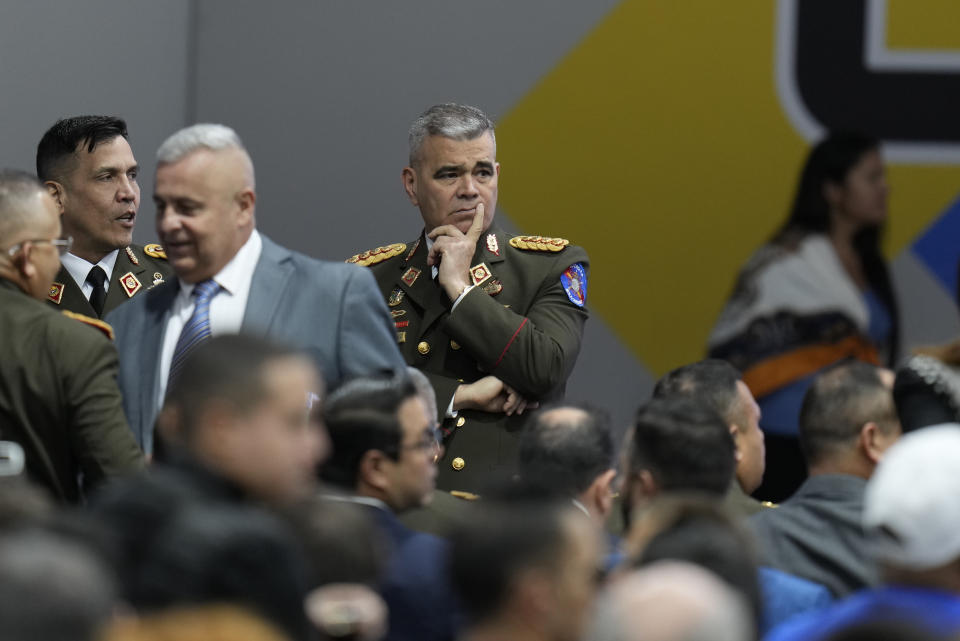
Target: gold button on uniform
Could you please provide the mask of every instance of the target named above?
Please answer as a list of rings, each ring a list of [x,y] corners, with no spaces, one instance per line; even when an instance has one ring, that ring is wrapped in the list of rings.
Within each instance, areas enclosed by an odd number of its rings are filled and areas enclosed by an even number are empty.
[[[430,344],[425,341],[423,341],[418,344],[417,349],[420,354],[425,355],[429,353],[430,349]]]
[[[454,470],[459,471],[465,468],[465,460],[461,457],[457,457],[452,460],[451,465]]]
[[[459,350],[461,346],[455,341],[451,339],[450,344],[451,349],[455,350]]]
[[[456,423],[456,427],[462,427],[465,423],[465,417],[461,416],[457,419]]]

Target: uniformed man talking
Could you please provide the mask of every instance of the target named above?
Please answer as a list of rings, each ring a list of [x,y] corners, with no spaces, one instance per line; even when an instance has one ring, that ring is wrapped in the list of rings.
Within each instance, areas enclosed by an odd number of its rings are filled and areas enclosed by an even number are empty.
[[[122,119],[108,116],[80,116],[57,121],[44,135],[38,145],[36,163],[38,176],[55,200],[62,219],[64,233],[73,239],[72,249],[61,258],[62,265],[49,289],[48,301],[57,308],[100,318],[123,302],[162,282],[172,273],[162,247],[156,244],[142,246],[130,244],[140,203],[139,167],[127,140],[127,125]]]
[[[586,308],[588,261],[585,251],[562,238],[507,235],[494,225],[499,173],[493,122],[478,108],[456,104],[440,104],[427,109],[411,126],[409,134],[409,165],[402,170],[403,186],[412,204],[419,208],[425,226],[417,240],[377,248],[354,256],[347,261],[370,266],[390,307],[400,348],[408,364],[424,370],[436,390],[439,416],[445,436],[445,453],[440,463],[438,488],[477,492],[494,471],[510,471],[514,465],[524,410],[563,396],[565,383],[575,363],[588,313]]]

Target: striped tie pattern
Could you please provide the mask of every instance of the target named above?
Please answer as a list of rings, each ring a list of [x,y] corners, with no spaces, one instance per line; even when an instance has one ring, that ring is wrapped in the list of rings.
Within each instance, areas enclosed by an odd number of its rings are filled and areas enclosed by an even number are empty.
[[[195,308],[179,336],[171,363],[168,381],[173,381],[177,375],[184,362],[192,351],[211,336],[209,311],[212,299],[220,290],[220,286],[211,279],[197,283],[192,293],[195,299]]]

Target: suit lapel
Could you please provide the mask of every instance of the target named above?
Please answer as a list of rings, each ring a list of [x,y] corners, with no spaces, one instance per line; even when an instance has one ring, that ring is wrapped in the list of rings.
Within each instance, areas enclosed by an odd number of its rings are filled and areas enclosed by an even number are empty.
[[[262,250],[254,272],[241,328],[243,331],[265,336],[277,311],[279,302],[290,285],[292,267],[288,262],[292,255],[290,251],[276,244],[262,234]]]
[[[152,432],[157,410],[156,406],[159,389],[160,358],[165,329],[170,312],[180,288],[178,279],[171,279],[154,290],[147,296],[146,309],[140,342],[140,363],[143,377],[140,387],[140,424],[148,432],[141,435],[141,442],[147,447],[152,448]],[[146,446],[149,439],[150,445]]]

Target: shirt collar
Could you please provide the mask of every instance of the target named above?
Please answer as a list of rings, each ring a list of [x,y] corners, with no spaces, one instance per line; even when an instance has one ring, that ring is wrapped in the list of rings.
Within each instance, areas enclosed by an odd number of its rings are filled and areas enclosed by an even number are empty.
[[[90,271],[95,264],[68,252],[61,257],[61,262],[63,266],[73,278],[79,286],[83,286]],[[106,273],[108,282],[109,282],[119,253],[119,249],[115,249],[102,258],[96,265],[100,266]]]
[[[250,282],[262,249],[262,238],[255,228],[248,239],[229,262],[212,278],[223,290],[232,295],[236,294],[243,286],[244,282]],[[186,283],[180,279],[180,289],[181,295],[189,299],[195,286],[195,283]]]

